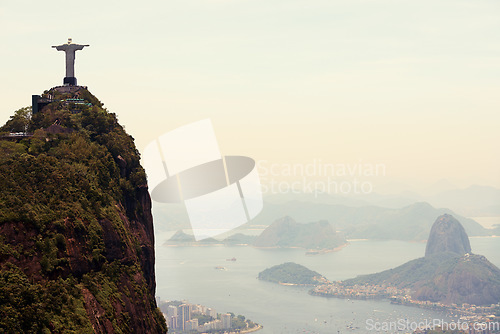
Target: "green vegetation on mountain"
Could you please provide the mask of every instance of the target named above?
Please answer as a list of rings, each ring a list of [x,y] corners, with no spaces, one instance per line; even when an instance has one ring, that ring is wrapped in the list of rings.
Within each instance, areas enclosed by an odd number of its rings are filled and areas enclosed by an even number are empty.
[[[427,300],[433,302],[451,303],[460,304],[464,303],[480,305],[489,305],[497,303],[500,298],[500,270],[483,256],[473,254],[462,256],[452,253],[442,253],[413,260],[398,267],[380,273],[360,276],[343,282],[347,284],[364,284],[387,285],[403,288],[412,288],[412,298],[419,300]]]
[[[28,132],[32,124],[31,120],[32,112],[31,107],[24,107],[14,112],[14,116],[13,114],[6,123],[6,124],[0,127],[0,134],[2,133],[4,134],[11,133]]]
[[[9,264],[0,271],[0,315],[0,327],[3,333],[41,333],[47,330],[64,328],[65,333],[93,333],[92,327],[85,310],[81,292],[77,285],[77,281],[71,277],[64,279],[52,280],[43,285],[39,283],[32,282],[22,270],[16,266]]]
[[[7,333],[31,332],[80,333],[106,332],[111,333],[162,333],[166,331],[165,321],[155,303],[154,245],[150,198],[148,193],[145,173],[139,162],[139,154],[135,147],[133,138],[126,133],[114,114],[102,108],[102,104],[84,88],[68,93],[55,89],[45,93],[53,95],[54,101],[37,114],[31,115],[30,108],[22,108],[1,128],[2,132],[33,132],[33,137],[0,140],[0,315],[0,331]],[[69,98],[82,98],[87,104],[67,103]]]
[[[322,275],[317,272],[310,270],[302,265],[291,262],[287,262],[279,265],[274,266],[263,271],[258,274],[258,279],[271,282],[278,283],[290,284],[299,285],[315,285],[326,282],[326,280]]]
[[[463,236],[456,224],[460,224],[452,216],[444,215],[437,218],[428,241],[437,245],[432,245],[427,249],[434,249],[424,257],[410,261],[396,268],[373,274],[360,276],[343,282],[348,285],[361,284],[387,285],[402,288],[410,288],[412,292],[412,299],[423,300],[448,304],[460,304],[465,303],[479,305],[489,305],[498,303],[500,299],[500,269],[488,261],[484,256],[468,253],[464,253],[464,249],[470,251],[470,245],[467,235]]]
[[[346,244],[346,240],[342,235],[338,234],[330,223],[326,221],[322,221],[302,224],[295,222],[291,217],[286,217],[277,220],[264,230],[254,241],[253,245],[257,247],[299,247],[309,249],[333,249],[342,245]]]

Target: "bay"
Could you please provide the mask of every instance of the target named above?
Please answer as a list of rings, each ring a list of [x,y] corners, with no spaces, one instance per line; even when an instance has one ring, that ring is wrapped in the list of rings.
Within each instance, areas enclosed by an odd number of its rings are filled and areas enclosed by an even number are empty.
[[[351,240],[348,246],[337,252],[308,256],[303,249],[260,249],[237,246],[169,247],[162,246],[160,241],[156,247],[156,269],[157,295],[163,300],[184,300],[214,308],[220,313],[230,312],[243,315],[265,327],[257,333],[315,333],[370,332],[367,328],[367,321],[384,323],[393,322],[408,323],[412,325],[426,320],[437,319],[451,320],[446,313],[406,306],[394,305],[385,300],[369,301],[326,298],[308,295],[307,288],[289,287],[261,281],[256,278],[259,272],[274,265],[286,262],[296,262],[320,273],[331,280],[341,280],[359,275],[377,272],[398,266],[410,260],[423,256],[425,249],[425,243],[415,243],[399,241]],[[470,238],[473,252],[484,255],[496,265],[500,267],[500,238],[486,237],[484,238]],[[227,270],[215,270],[217,266],[224,266]],[[225,260],[234,257],[238,260],[233,262]]]

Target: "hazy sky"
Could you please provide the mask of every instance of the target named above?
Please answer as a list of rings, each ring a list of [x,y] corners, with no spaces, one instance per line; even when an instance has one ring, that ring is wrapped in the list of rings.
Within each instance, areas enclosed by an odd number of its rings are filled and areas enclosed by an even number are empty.
[[[412,1],[398,0],[285,0],[79,1],[45,1],[1,0],[0,5],[0,90],[1,94],[0,123],[5,122],[15,109],[31,104],[31,95],[62,83],[64,75],[64,54],[51,48],[72,38],[75,43],[92,45],[76,54],[76,74],[79,84],[85,85],[112,111],[135,139],[140,150],[154,138],[179,126],[206,118],[212,120],[223,153],[248,156],[271,163],[309,163],[317,158],[328,163],[380,163],[386,166],[385,182],[402,182],[416,185],[429,184],[445,178],[460,186],[475,184],[500,186],[500,2],[475,0]]]

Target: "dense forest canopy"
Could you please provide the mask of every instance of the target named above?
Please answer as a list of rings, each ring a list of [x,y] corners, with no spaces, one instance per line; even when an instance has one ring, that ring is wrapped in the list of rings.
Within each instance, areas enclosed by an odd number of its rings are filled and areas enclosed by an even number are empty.
[[[118,122],[115,114],[108,112],[94,96],[82,88],[76,93],[59,93],[56,89],[48,92],[54,100],[41,111],[33,115],[30,107],[18,109],[0,130],[0,135],[22,132],[33,136],[14,140],[3,138],[0,143],[0,329],[9,333],[32,332],[94,333],[94,325],[88,310],[94,299],[102,315],[101,325],[117,333],[131,333],[133,328],[154,328],[158,332],[166,332],[165,322],[154,301],[154,269],[148,268],[152,245],[143,235],[152,234],[140,223],[148,220],[146,176],[133,140]],[[133,304],[152,315],[146,319],[134,319],[134,315],[122,309],[135,309],[128,304]],[[77,97],[86,103],[73,103],[67,101]],[[137,326],[137,322],[151,322]],[[144,278],[137,278],[140,272]]]

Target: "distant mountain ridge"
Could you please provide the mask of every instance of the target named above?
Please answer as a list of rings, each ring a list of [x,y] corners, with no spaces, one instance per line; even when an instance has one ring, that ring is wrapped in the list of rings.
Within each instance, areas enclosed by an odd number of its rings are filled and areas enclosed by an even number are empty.
[[[356,227],[349,223],[349,218],[357,218],[371,212],[375,215],[391,215],[391,212],[395,212],[422,202],[428,203],[437,210],[432,216],[427,218],[431,220],[444,213],[451,214],[461,222],[470,236],[481,235],[488,235],[491,231],[480,231],[476,228],[471,229],[465,217],[489,217],[500,216],[500,189],[495,187],[482,185],[472,185],[466,188],[458,188],[446,180],[441,180],[424,190],[415,191],[404,191],[399,190],[391,194],[383,194],[375,192],[358,196],[343,196],[332,194],[281,194],[265,195],[264,200],[264,211],[246,226],[263,225],[267,226],[273,221],[286,215],[294,216],[298,221],[325,220],[336,223],[339,229],[343,230]],[[183,205],[161,204],[155,204],[154,217],[159,231],[185,229],[190,228],[189,219]],[[423,233],[427,236],[431,226]],[[425,191],[425,196],[418,192]]]
[[[454,189],[441,192],[433,197],[429,198],[429,202],[436,206],[451,208],[463,215],[474,216],[495,216],[500,215],[500,189],[489,186],[472,185],[472,186],[462,189]]]
[[[500,229],[486,229],[474,220],[460,215],[452,210],[445,208],[437,208],[426,202],[418,202],[398,208],[391,208],[369,205],[364,202],[351,202],[341,201],[323,194],[316,197],[297,195],[295,201],[292,196],[278,197],[271,197],[272,201],[266,201],[262,212],[250,222],[244,225],[235,232],[245,233],[244,228],[261,228],[269,226],[275,220],[285,216],[291,216],[298,222],[316,221],[325,220],[335,224],[337,230],[341,230],[348,239],[387,239],[411,241],[419,241],[427,239],[434,219],[443,214],[449,214],[455,217],[463,226],[468,235],[474,236],[500,235]],[[185,229],[191,228],[184,208],[177,206],[159,207],[154,217],[162,230]],[[338,202],[345,202],[347,205],[335,204]],[[494,212],[496,206],[489,206]],[[500,216],[500,204],[497,212]],[[487,191],[495,191],[495,187]]]
[[[266,226],[273,221],[287,215],[293,217],[298,221],[326,220],[335,224],[337,230],[342,231],[348,239],[376,239],[413,240],[418,241],[427,239],[434,219],[443,214],[451,214],[462,224],[469,235],[476,236],[492,235],[492,231],[486,229],[472,219],[460,216],[448,209],[438,209],[425,202],[420,202],[398,209],[391,209],[373,206],[359,207],[353,207],[305,202],[287,202],[279,204],[266,204],[261,214],[246,227]]]

